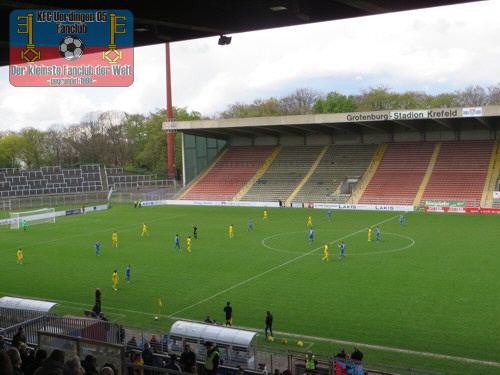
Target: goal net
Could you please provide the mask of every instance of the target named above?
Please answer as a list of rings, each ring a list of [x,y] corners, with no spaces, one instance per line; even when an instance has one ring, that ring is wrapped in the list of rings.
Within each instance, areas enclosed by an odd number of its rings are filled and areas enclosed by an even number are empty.
[[[22,222],[25,220],[28,226],[33,225],[47,223],[55,223],[55,208],[45,208],[42,209],[24,212],[10,213],[10,216],[12,220],[11,225],[11,229],[18,229],[22,226]]]

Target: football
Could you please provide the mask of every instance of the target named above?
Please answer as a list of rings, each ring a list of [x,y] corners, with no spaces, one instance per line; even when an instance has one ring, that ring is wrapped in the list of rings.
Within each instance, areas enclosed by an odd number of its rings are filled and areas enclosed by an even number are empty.
[[[159,320],[159,317],[157,316],[154,317],[155,320]]]
[[[273,336],[269,336],[268,339],[269,342],[273,342],[274,341],[274,337]]]
[[[78,37],[74,36],[67,36],[62,39],[59,45],[59,51],[62,57],[69,61],[73,61],[79,59],[83,55],[85,47],[82,41]]]
[[[303,342],[302,341],[298,341],[297,344],[298,347],[303,347]]]

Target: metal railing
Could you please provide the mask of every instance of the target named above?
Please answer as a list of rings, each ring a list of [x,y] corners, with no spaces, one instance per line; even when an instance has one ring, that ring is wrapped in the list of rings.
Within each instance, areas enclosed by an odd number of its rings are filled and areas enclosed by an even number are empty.
[[[59,206],[72,205],[80,206],[92,203],[103,203],[107,202],[107,192],[90,192],[88,193],[54,195],[49,195],[31,196],[15,198],[5,199],[0,200],[0,210],[4,207],[10,207],[9,210],[16,211],[28,208],[38,208]]]

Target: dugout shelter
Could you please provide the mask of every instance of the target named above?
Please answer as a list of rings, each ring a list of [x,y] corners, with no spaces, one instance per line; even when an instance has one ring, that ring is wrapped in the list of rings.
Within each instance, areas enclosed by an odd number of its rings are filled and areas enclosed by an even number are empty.
[[[208,341],[214,342],[217,347],[221,357],[226,363],[230,363],[234,365],[239,364],[249,368],[254,368],[255,363],[251,348],[255,338],[258,333],[254,331],[233,328],[215,324],[206,324],[180,320],[174,323],[171,328],[170,332],[169,353],[181,353],[185,344],[189,344],[192,350],[203,358],[207,357],[204,343]]]

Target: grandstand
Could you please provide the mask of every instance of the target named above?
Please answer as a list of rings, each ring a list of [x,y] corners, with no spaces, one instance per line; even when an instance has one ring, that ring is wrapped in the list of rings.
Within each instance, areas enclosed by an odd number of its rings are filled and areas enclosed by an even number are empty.
[[[102,178],[99,165],[83,165],[78,168],[69,168],[65,169],[58,166],[54,166],[42,167],[37,170],[23,170],[19,168],[6,168],[0,169],[0,197],[14,197],[50,194],[79,193],[99,191],[103,191]]]
[[[297,186],[311,168],[313,164],[318,157],[323,147],[319,146],[298,146],[296,147],[283,147],[282,150],[271,164],[267,170],[253,185],[247,193],[243,196],[242,200],[247,201],[266,201],[271,202],[279,199],[285,201],[296,188]]]
[[[59,166],[48,166],[33,170],[26,170],[19,168],[0,168],[0,198],[11,198],[47,195],[72,194],[98,192],[105,192],[112,187],[115,191],[134,190],[140,188],[143,193],[177,185],[168,180],[158,180],[156,174],[132,174],[125,172],[123,168],[106,168],[98,164],[86,164],[76,168],[63,168]]]
[[[231,200],[256,173],[264,164],[268,157],[272,154],[275,149],[273,146],[257,146],[255,147],[233,147],[225,150],[219,159],[206,172],[201,175],[200,179],[187,189],[180,199],[188,200],[193,199],[216,200]]]
[[[323,203],[327,203],[336,200],[340,203],[344,203],[350,195],[350,179],[354,185],[364,174],[372,159],[377,148],[377,145],[331,145],[316,169],[294,198],[293,202],[306,202],[312,199],[314,202]]]
[[[481,199],[488,174],[488,170],[493,149],[494,141],[488,140],[487,141],[449,142],[443,142],[432,173],[423,195],[423,200],[452,200],[465,201],[467,206],[478,207]]]
[[[198,129],[195,122],[178,122],[174,125],[185,137],[202,136],[224,140],[228,145],[210,165],[192,181],[184,181],[187,186],[179,196],[185,200],[232,200],[274,202],[280,200],[290,203],[339,203],[423,205],[428,201],[459,201],[470,206],[500,204],[493,197],[500,171],[498,148],[491,132],[484,130],[491,127],[492,119],[500,116],[500,106],[479,107],[471,111],[467,108],[437,109],[426,113],[407,111],[385,111],[308,116],[286,116],[275,118],[224,120],[201,121]],[[276,146],[280,148],[276,155],[264,164],[266,157],[253,161],[251,154],[261,152],[265,147],[269,147],[269,155]],[[241,136],[243,127],[248,134],[254,131],[253,140]],[[241,156],[242,149],[247,156],[248,164],[242,163]],[[403,121],[399,118],[412,119]]]
[[[363,204],[386,204],[391,202],[400,204],[409,205],[413,203],[430,161],[435,146],[435,142],[403,142],[401,143],[390,143],[379,166],[364,192],[359,202]]]

